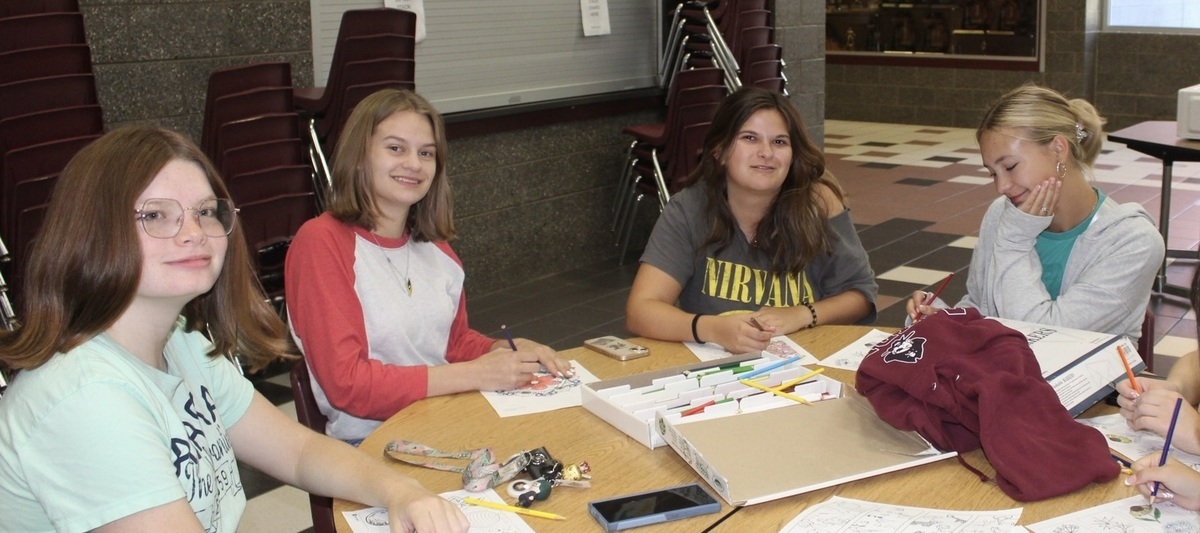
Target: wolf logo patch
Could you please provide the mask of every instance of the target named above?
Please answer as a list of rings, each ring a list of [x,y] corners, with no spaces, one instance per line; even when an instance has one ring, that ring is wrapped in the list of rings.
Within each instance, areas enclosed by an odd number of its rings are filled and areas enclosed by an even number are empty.
[[[884,363],[898,362],[912,364],[918,363],[923,356],[923,350],[927,339],[923,337],[915,336],[915,332],[911,331],[905,333],[898,333],[883,354]]]

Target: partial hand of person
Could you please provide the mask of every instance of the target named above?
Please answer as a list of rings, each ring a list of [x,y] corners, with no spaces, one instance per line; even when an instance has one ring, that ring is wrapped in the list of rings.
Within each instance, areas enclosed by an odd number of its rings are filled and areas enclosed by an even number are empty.
[[[704,340],[717,343],[730,352],[736,354],[762,350],[767,347],[775,329],[764,324],[766,330],[760,330],[752,325],[749,320],[752,315],[744,314],[721,316],[708,316],[703,319],[713,321],[708,330],[715,334],[713,338]]]
[[[752,317],[762,326],[764,330],[772,335],[793,333],[808,326],[809,322],[803,320],[800,313],[795,308],[779,307],[764,307],[759,310],[748,315],[744,315],[747,322]]]
[[[551,375],[561,377],[573,377],[574,371],[570,362],[560,357],[556,351],[549,347],[528,339],[521,338],[517,338],[513,340],[519,351],[526,351],[536,353],[538,361]]]
[[[1177,387],[1172,383],[1163,379],[1142,378],[1136,380],[1140,391],[1135,391],[1132,385],[1128,379],[1121,379],[1115,386],[1118,396],[1117,401],[1121,410],[1121,414],[1128,420],[1134,419],[1134,409],[1135,401],[1142,394],[1152,390],[1160,389],[1177,391]]]
[[[513,350],[507,347],[497,348],[470,362],[476,368],[479,390],[490,391],[511,390],[530,383],[541,366],[538,351],[524,350],[518,346],[518,350]]]
[[[1017,206],[1022,211],[1029,214],[1037,216],[1053,216],[1057,209],[1062,185],[1062,181],[1055,177],[1051,177],[1031,191],[1024,202]]]
[[[470,522],[456,505],[441,497],[426,490],[414,481],[414,486],[405,491],[406,496],[400,496],[388,506],[390,531],[394,533],[466,533],[470,527]]]
[[[1125,479],[1125,484],[1136,488],[1141,493],[1149,499],[1156,481],[1160,483],[1155,501],[1160,502],[1166,500],[1190,510],[1200,510],[1200,473],[1172,458],[1168,458],[1164,466],[1158,466],[1160,455],[1156,453],[1142,458],[1132,464],[1134,474]]]
[[[918,290],[913,292],[906,305],[906,310],[910,319],[916,322],[918,314],[929,315],[936,313],[937,309],[930,302],[928,306],[925,301],[929,300],[931,293],[922,290]]]
[[[1122,414],[1126,419],[1130,428],[1137,430],[1147,430],[1164,437],[1170,427],[1177,399],[1183,397],[1168,385],[1151,384],[1150,382],[1159,380],[1144,379],[1138,381],[1139,385],[1150,387],[1132,400],[1122,396],[1118,398]],[[1173,446],[1187,452],[1195,454],[1200,453],[1200,437],[1197,433],[1200,429],[1200,412],[1184,399],[1184,405],[1180,410],[1172,440]]]

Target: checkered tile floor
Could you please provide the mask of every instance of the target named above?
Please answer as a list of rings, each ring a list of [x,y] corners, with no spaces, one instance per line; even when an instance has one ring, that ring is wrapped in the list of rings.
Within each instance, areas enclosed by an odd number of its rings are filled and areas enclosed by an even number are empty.
[[[951,271],[956,275],[943,293],[943,300],[955,303],[965,292],[967,270],[979,223],[988,204],[997,194],[980,161],[972,129],[835,121],[826,121],[825,136],[827,163],[848,193],[852,214],[880,285],[878,326],[900,326],[904,319],[903,299],[914,290],[935,287]],[[497,334],[500,324],[559,349],[577,346],[586,338],[610,334],[628,336],[623,327],[624,302],[637,265],[616,266],[610,261],[569,272],[546,273],[546,277],[496,293],[469,297],[472,326],[486,333]],[[1161,161],[1108,142],[1095,168],[1095,184],[1117,202],[1140,202],[1157,220],[1161,187]],[[301,531],[311,526],[306,495],[243,466],[242,475],[250,502],[239,530],[249,532]],[[1174,165],[1169,248],[1195,250],[1200,242],[1200,163],[1178,163]],[[1174,358],[1196,349],[1196,319],[1184,300],[1156,297],[1151,304],[1156,316],[1156,370],[1165,372]],[[286,370],[281,367],[270,377],[257,381],[258,389],[293,414]],[[1188,285],[1195,263],[1182,260],[1168,267],[1168,280],[1175,285]]]

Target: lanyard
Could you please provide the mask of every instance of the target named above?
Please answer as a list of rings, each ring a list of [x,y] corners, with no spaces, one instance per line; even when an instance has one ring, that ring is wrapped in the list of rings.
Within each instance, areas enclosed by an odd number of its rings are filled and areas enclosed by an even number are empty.
[[[399,440],[388,443],[383,454],[393,460],[421,467],[445,471],[462,473],[463,487],[470,492],[480,492],[504,483],[524,471],[530,463],[530,454],[523,452],[514,455],[501,464],[496,463],[493,450],[489,447],[453,452],[444,452],[416,442]],[[467,460],[465,466],[457,466],[434,461],[421,461],[405,456],[415,456]]]

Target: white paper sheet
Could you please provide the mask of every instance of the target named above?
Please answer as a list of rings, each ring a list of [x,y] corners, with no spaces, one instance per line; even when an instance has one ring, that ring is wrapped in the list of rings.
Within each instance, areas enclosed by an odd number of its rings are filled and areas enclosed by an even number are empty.
[[[997,531],[1008,531],[1015,527],[1023,508],[997,511],[966,511],[931,509],[891,505],[832,496],[829,500],[807,508],[781,529],[780,533],[911,533],[935,531],[941,533],[993,533]]]
[[[1136,431],[1129,428],[1124,418],[1119,413],[1087,419],[1076,419],[1081,423],[1096,428],[1104,435],[1110,448],[1133,461],[1137,460],[1148,455],[1160,456],[1165,441],[1163,437],[1148,431]],[[1169,456],[1178,460],[1196,470],[1200,471],[1200,456],[1185,452],[1173,447],[1169,452]]]
[[[571,360],[575,372],[573,377],[567,378],[555,377],[540,371],[535,378],[536,383],[531,383],[510,391],[483,391],[482,393],[501,418],[510,417],[582,405],[582,396],[580,388],[582,384],[595,382],[599,379],[577,361]]]
[[[786,336],[777,336],[772,338],[767,348],[762,351],[762,356],[774,359],[782,359],[795,356],[800,356],[799,364],[806,365],[818,364],[819,362],[813,355]],[[735,355],[715,343],[708,343],[700,344],[692,342],[684,342],[685,346],[695,354],[700,361],[710,361]]]
[[[891,334],[876,329],[872,330],[847,346],[822,360],[819,364],[825,367],[856,371],[867,354],[877,344],[888,338]]]
[[[384,7],[399,9],[412,12],[416,14],[417,26],[414,40],[417,44],[425,40],[426,34],[425,17],[423,5],[423,0],[384,0]]]
[[[607,0],[580,0],[581,15],[584,35],[586,37],[611,34],[611,30]]]
[[[439,495],[458,506],[470,521],[469,533],[534,533],[533,529],[515,513],[486,508],[465,503],[463,499],[469,497],[506,504],[494,490],[490,489],[484,492],[475,493],[462,490],[447,492]],[[355,511],[347,511],[343,513],[354,533],[390,533],[388,512],[385,508],[374,507]]]
[[[1198,523],[1200,516],[1196,512],[1187,510],[1168,502],[1155,504],[1154,509],[1157,517],[1150,516],[1146,498],[1138,495],[1104,504],[1026,526],[1028,530],[1034,533],[1087,532],[1153,533],[1174,532],[1195,532],[1199,530]]]

